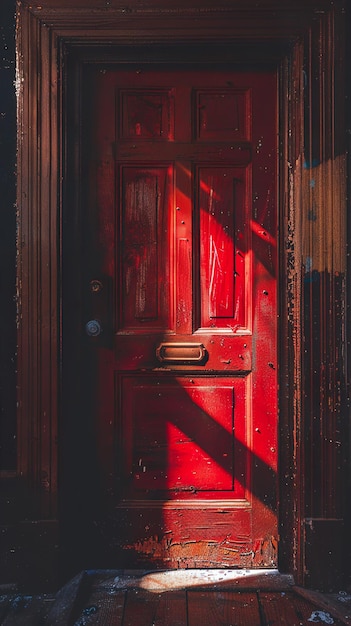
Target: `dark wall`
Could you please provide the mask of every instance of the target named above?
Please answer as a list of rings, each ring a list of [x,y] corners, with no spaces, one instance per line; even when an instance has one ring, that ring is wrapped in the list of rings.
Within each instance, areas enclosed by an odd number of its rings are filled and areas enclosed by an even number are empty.
[[[15,210],[16,121],[15,74],[15,0],[2,0],[0,7],[0,123],[0,470],[10,470],[15,468],[16,459],[15,382],[16,322],[15,289]]]

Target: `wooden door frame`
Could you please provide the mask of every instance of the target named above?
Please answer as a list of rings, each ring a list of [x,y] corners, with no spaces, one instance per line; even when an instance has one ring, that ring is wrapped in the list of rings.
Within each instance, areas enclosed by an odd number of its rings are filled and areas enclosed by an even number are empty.
[[[256,0],[217,3],[194,0],[190,5],[180,0],[165,4],[160,1],[132,2],[127,6],[119,0],[43,0],[40,5],[18,0],[17,12],[18,178],[18,473],[26,489],[35,494],[34,519],[58,519],[59,430],[62,419],[62,316],[61,295],[62,249],[62,220],[65,197],[65,109],[66,63],[71,51],[88,50],[93,58],[101,47],[120,45],[139,47],[170,42],[181,46],[221,44],[235,56],[240,51],[250,63],[264,59],[277,65],[280,76],[280,250],[280,356],[279,371],[280,441],[280,570],[293,573],[298,584],[326,587],[336,584],[345,571],[342,561],[346,490],[345,451],[341,459],[334,445],[331,449],[322,444],[327,436],[334,442],[337,432],[345,428],[346,402],[346,358],[341,355],[346,330],[345,315],[338,307],[346,303],[345,286],[346,258],[346,182],[344,109],[341,96],[345,91],[344,67],[345,21],[343,2],[296,0],[284,3],[278,0],[262,1],[258,9]],[[313,345],[313,337],[306,342],[305,330],[307,326],[303,287],[306,276],[306,259],[313,246],[313,233],[307,237],[303,217],[312,183],[303,155],[306,145],[306,127],[312,137],[312,125],[305,113],[318,103],[319,139],[326,164],[312,188],[322,197],[327,194],[330,204],[321,208],[320,222],[325,244],[319,263],[327,268],[335,308],[330,312],[334,334],[330,341],[328,324],[320,328],[320,343],[323,356],[331,345],[332,352],[322,366],[338,372],[326,382],[337,385],[337,393],[319,403],[320,453],[313,466],[322,472],[322,464],[329,463],[330,473],[321,487],[324,506],[314,504],[311,484],[306,492],[305,478],[311,455],[308,439],[311,409],[306,401],[310,363],[304,355]],[[317,93],[303,83],[308,66],[320,86]],[[315,556],[322,553],[327,573],[324,577]],[[330,401],[333,405],[335,423],[327,429]],[[324,287],[318,307],[331,305]],[[314,51],[323,51],[319,67]],[[344,480],[341,496],[339,485]]]

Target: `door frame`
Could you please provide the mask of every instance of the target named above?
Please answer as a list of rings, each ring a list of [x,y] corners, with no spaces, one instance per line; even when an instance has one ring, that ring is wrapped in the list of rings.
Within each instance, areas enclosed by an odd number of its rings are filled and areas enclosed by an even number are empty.
[[[346,326],[346,199],[345,114],[342,96],[346,89],[344,59],[346,17],[343,2],[297,0],[283,4],[277,0],[261,3],[258,10],[256,1],[214,3],[194,0],[190,6],[180,0],[165,6],[156,0],[126,6],[117,0],[110,2],[91,0],[43,0],[38,7],[24,0],[17,7],[18,177],[17,207],[18,211],[18,473],[26,489],[36,494],[33,518],[60,521],[58,485],[63,444],[61,426],[64,421],[62,342],[62,296],[61,283],[63,256],[62,235],[66,193],[66,114],[67,62],[74,55],[82,61],[112,54],[114,45],[127,47],[137,54],[143,46],[160,46],[169,42],[186,51],[190,47],[213,44],[226,60],[244,55],[247,63],[275,63],[279,70],[280,86],[279,257],[280,261],[279,330],[280,533],[279,568],[294,575],[298,584],[328,588],[337,584],[346,571],[343,534],[348,473],[346,469],[346,446],[336,449],[336,433],[342,442],[347,435],[346,372],[345,340]],[[306,312],[306,260],[314,250],[313,237],[304,224],[304,209],[308,210],[312,177],[302,155],[317,133],[324,165],[312,187],[320,199],[327,194],[330,203],[322,205],[319,220],[325,244],[318,263],[328,270],[328,291],[325,278],[316,300],[309,302],[309,313],[333,303],[331,326],[320,320],[318,369],[335,371],[325,382],[338,388],[333,396],[309,402],[312,392],[306,380],[313,384],[306,355],[315,345],[315,336],[305,336],[309,318]],[[312,463],[316,476],[327,462],[330,471],[321,487],[322,504],[314,501],[313,484],[306,485],[306,470]],[[319,441],[309,441],[310,415],[318,406]],[[305,85],[306,68],[310,69],[319,89]],[[318,131],[314,132],[312,108],[318,109]],[[320,454],[311,460],[311,446],[318,443]],[[333,401],[334,423],[329,427],[329,408]],[[334,446],[325,447],[326,432]]]

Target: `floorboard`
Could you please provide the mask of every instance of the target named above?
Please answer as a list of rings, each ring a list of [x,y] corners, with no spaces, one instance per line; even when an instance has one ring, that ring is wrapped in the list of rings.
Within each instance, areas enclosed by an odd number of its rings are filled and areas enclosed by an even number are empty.
[[[160,596],[154,619],[153,626],[187,626],[186,595],[186,591],[176,591],[172,592],[165,592]]]
[[[230,625],[234,626],[261,626],[258,599],[255,593],[220,591],[210,591],[206,592],[198,591],[188,591],[188,626],[226,626]]]
[[[138,589],[132,589],[127,592],[124,617],[123,626],[153,626],[157,611],[157,608],[162,594],[154,593]]]
[[[186,591],[181,591],[158,593],[151,593],[147,591],[139,590],[128,590],[123,622],[123,626],[187,626],[186,601]]]
[[[6,613],[1,623],[2,626],[37,626],[44,623],[44,620],[50,608],[52,601],[46,601],[44,597],[20,596],[15,596],[10,602]]]
[[[73,626],[122,626],[126,592],[120,591],[107,594],[105,590],[93,590],[87,601],[83,605],[79,614]]]
[[[80,606],[77,606],[84,592],[88,577],[86,572],[82,571],[64,586],[59,591],[56,596],[56,600],[49,613],[45,622],[44,621],[45,626],[70,626],[72,622],[75,610],[79,610]]]
[[[292,593],[280,592],[282,593],[260,593],[259,598],[266,624],[270,626],[295,626],[308,625],[313,623],[328,624],[332,624],[335,626],[341,626],[343,623],[333,617],[327,612],[318,608],[318,607],[307,600]]]
[[[86,570],[72,580],[54,596],[29,596],[12,593],[0,595],[0,626],[303,626],[309,626],[313,623],[324,625],[328,624],[336,626],[351,625],[350,611],[351,603],[344,607],[344,612],[340,610],[341,601],[335,608],[325,595],[298,588],[272,572],[267,575],[246,572],[245,575],[217,570],[176,572],[140,572],[120,570],[101,571]],[[340,592],[343,602],[351,597],[345,592]],[[248,586],[243,587],[244,580]]]

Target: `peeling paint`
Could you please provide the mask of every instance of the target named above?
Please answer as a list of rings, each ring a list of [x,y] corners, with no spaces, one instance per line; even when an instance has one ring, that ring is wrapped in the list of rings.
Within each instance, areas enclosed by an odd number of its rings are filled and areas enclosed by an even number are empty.
[[[178,563],[178,567],[193,566],[213,567],[220,561],[225,568],[227,563],[233,564],[233,554],[236,554],[235,560],[238,566],[245,567],[249,567],[252,562],[253,552],[249,549],[250,543],[229,540],[222,542],[215,540],[194,540],[185,537],[181,540],[174,541],[170,533],[166,536],[161,537],[155,536],[141,540],[132,545],[130,545],[124,547],[152,560],[162,559],[165,563],[169,562]],[[260,562],[265,561],[262,557]]]

